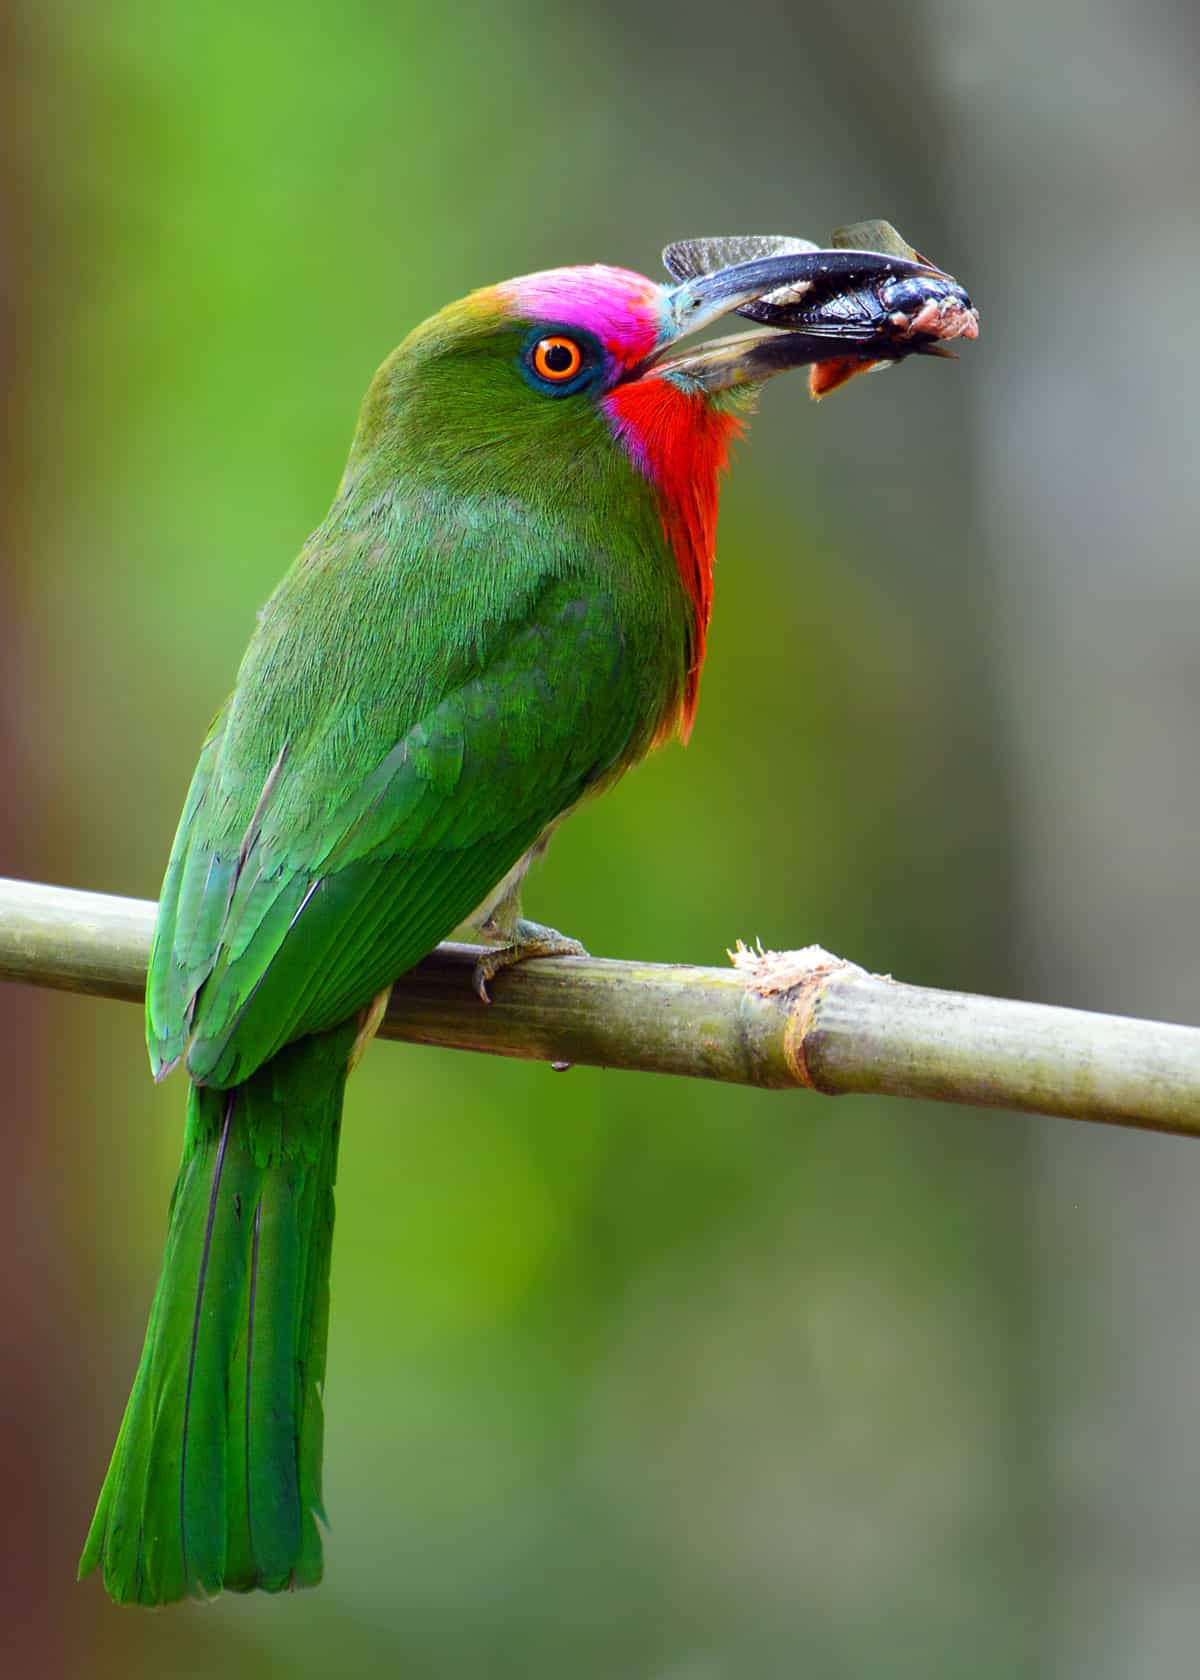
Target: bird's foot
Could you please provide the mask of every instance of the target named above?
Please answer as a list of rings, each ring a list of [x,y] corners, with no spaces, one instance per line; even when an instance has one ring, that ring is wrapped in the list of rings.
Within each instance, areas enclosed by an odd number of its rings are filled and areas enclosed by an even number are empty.
[[[488,1005],[491,1001],[487,987],[501,972],[527,960],[558,956],[588,956],[588,952],[580,942],[564,935],[557,930],[525,919],[519,919],[505,931],[508,942],[482,954],[473,969],[472,984],[481,1001]]]

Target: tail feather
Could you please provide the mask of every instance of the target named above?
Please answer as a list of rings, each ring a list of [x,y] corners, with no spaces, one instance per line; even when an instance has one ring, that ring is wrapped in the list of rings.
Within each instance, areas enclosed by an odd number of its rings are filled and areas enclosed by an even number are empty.
[[[336,1153],[352,1027],[291,1045],[243,1084],[226,1091],[191,1086],[183,1161],[172,1198],[163,1270],[153,1304],[142,1358],[80,1564],[81,1576],[100,1566],[106,1588],[119,1601],[155,1604],[232,1589],[275,1591],[320,1580],[322,1412]]]

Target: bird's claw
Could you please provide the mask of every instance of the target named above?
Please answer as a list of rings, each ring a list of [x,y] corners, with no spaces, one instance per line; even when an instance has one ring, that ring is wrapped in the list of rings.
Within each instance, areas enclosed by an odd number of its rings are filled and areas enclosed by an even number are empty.
[[[514,925],[510,942],[484,952],[476,962],[472,976],[473,988],[483,1004],[490,1004],[489,985],[500,973],[527,960],[560,956],[586,957],[590,954],[579,941],[564,935],[557,930],[530,921],[520,920]]]

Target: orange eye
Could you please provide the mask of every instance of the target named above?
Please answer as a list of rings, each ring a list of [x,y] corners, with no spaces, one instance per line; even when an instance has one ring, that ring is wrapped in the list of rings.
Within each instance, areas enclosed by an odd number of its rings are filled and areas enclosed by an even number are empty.
[[[573,339],[556,334],[539,340],[533,348],[532,363],[534,370],[540,378],[550,383],[563,384],[574,378],[582,366],[583,355],[579,345]]]

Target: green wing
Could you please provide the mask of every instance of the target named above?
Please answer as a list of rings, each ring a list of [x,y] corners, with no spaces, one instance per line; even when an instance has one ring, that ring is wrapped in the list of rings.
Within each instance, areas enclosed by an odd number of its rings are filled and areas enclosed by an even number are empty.
[[[494,625],[473,673],[455,672],[436,702],[398,725],[345,686],[304,730],[295,723],[280,739],[257,718],[243,681],[204,745],[164,883],[147,995],[150,1054],[160,1074],[184,1056],[193,1079],[223,1087],[243,1080],[287,1042],[342,1021],[418,960],[472,911],[552,821],[599,779],[643,750],[663,703],[646,670],[631,670],[631,648],[608,595],[561,577],[545,582],[531,610],[517,602],[517,624]],[[337,673],[337,649],[322,657],[332,672],[303,667],[314,690]]]

